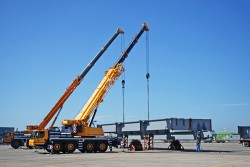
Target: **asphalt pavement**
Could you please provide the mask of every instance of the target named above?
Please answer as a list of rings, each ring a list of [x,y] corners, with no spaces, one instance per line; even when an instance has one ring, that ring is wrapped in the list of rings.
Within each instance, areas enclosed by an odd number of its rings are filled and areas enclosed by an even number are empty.
[[[193,167],[227,167],[231,166],[238,167],[250,167],[250,147],[244,147],[236,142],[232,143],[202,143],[201,148],[201,152],[195,152],[195,142],[181,142],[185,149],[182,151],[167,150],[168,143],[159,142],[154,144],[154,150],[150,150],[134,152],[129,151],[126,149],[119,148],[119,149],[114,148],[112,152],[108,151],[104,153],[83,153],[76,151],[72,154],[48,154],[45,150],[20,148],[21,149],[14,149],[9,145],[0,145],[0,166],[5,167],[9,166],[14,167],[44,166],[48,167],[57,166],[67,166],[72,167],[76,166],[107,167],[131,167],[135,166],[137,167],[154,166]]]

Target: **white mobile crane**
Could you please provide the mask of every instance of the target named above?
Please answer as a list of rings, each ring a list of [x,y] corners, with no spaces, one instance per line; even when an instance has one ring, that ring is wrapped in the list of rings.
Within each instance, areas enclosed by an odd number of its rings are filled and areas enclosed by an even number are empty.
[[[96,89],[91,96],[85,105],[79,113],[74,120],[66,120],[62,121],[62,124],[67,127],[73,127],[74,130],[69,133],[60,132],[56,132],[48,130],[37,130],[33,132],[29,141],[29,145],[34,146],[38,146],[43,148],[49,151],[53,150],[54,153],[58,153],[62,152],[66,153],[73,153],[77,149],[81,152],[105,152],[109,144],[116,147],[119,143],[116,139],[110,139],[104,136],[103,129],[101,128],[91,127],[92,121],[99,105],[103,100],[105,96],[114,84],[119,77],[124,71],[123,64],[124,60],[128,57],[128,55],[137,42],[144,31],[149,31],[149,27],[144,22],[141,29],[138,33],[133,39],[131,43],[123,53],[114,66],[112,67],[104,73],[104,78],[100,82]],[[93,118],[90,122],[91,116]]]

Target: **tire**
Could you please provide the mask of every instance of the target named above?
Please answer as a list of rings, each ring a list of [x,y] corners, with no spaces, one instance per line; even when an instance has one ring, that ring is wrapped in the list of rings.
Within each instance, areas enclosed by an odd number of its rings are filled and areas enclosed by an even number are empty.
[[[20,147],[21,146],[21,142],[22,141],[13,139],[11,142],[11,144],[12,148],[16,149]]]
[[[142,145],[140,144],[136,146],[135,151],[143,151]]]
[[[55,142],[53,145],[53,153],[58,154],[61,152],[62,152],[63,148],[62,143],[58,142]]]
[[[243,142],[243,145],[246,147],[250,147],[250,142]]]
[[[102,153],[106,151],[108,147],[108,145],[106,141],[102,141],[100,142],[99,142],[97,146],[97,150]]]
[[[71,141],[69,141],[65,143],[64,149],[66,153],[72,153],[76,150],[76,146],[75,142]]]
[[[168,147],[169,150],[175,150],[176,149],[174,145],[170,144]]]
[[[91,152],[95,151],[95,146],[94,142],[88,141],[86,141],[84,145],[84,149],[87,153],[91,153]]]

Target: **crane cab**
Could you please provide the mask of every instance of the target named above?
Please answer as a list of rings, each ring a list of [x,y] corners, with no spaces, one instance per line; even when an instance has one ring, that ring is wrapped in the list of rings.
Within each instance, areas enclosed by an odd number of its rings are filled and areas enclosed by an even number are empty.
[[[43,146],[46,142],[48,138],[49,134],[48,130],[34,130],[31,135],[30,139],[29,140],[29,145],[33,147],[37,146],[40,147],[38,146]]]
[[[14,132],[5,132],[2,139],[2,143],[6,144],[4,143],[10,143],[14,137]]]
[[[44,145],[45,145],[49,138],[50,132],[51,131],[60,133],[60,129],[58,127],[54,127],[50,130],[44,130],[46,129],[40,130],[36,130],[32,131],[29,141],[29,145],[33,147],[37,146],[38,147],[42,147],[42,149]]]

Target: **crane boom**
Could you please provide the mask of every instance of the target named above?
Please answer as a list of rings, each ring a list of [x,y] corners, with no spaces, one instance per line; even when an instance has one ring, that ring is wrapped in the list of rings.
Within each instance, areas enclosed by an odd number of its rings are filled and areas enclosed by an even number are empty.
[[[28,130],[43,129],[44,129],[54,116],[63,105],[76,88],[81,82],[85,76],[94,65],[97,61],[107,49],[110,45],[115,39],[119,34],[123,34],[124,32],[120,29],[118,29],[114,35],[112,37],[101,50],[94,58],[86,67],[82,73],[76,77],[66,90],[64,93],[54,106],[47,115],[42,121],[39,125],[29,125],[25,128]]]
[[[144,31],[149,31],[149,29],[146,23],[144,23],[143,22],[142,27],[138,34],[134,37],[132,41],[125,51],[122,53],[121,57],[120,57],[115,65],[115,67],[119,64],[124,62],[124,61],[128,56],[128,55],[139,39],[141,35],[142,35]]]
[[[61,123],[64,125],[68,125],[81,124],[84,126],[88,126],[88,122],[90,118],[94,113],[95,110],[98,106],[103,100],[105,96],[114,84],[119,77],[124,71],[125,70],[122,65],[122,64],[127,57],[130,52],[137,42],[144,31],[149,31],[149,27],[144,22],[141,29],[138,33],[133,39],[129,46],[127,48],[122,54],[115,65],[105,72],[104,77],[101,81],[96,89],[85,105],[79,113],[75,118],[74,120],[65,120]],[[87,133],[83,133],[81,134],[85,134]]]

